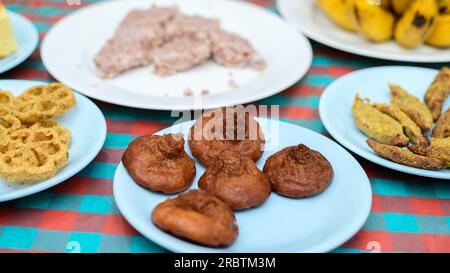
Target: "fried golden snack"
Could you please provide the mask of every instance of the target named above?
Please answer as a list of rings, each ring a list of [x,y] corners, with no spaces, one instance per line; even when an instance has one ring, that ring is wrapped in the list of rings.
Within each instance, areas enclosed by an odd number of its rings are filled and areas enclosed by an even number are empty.
[[[255,163],[252,159],[240,155],[237,151],[229,150],[225,150],[213,161],[198,182],[199,188],[204,190],[220,199],[226,203],[234,210],[245,209],[261,205],[269,196],[271,192],[271,186],[267,178],[257,167]]]
[[[384,158],[400,164],[422,169],[435,170],[444,169],[446,166],[446,162],[443,160],[414,154],[408,150],[395,146],[382,144],[373,140],[368,139],[366,142],[375,153],[380,156]]]
[[[60,126],[57,122],[48,120],[43,120],[45,121],[40,121],[32,124],[28,124],[22,125],[26,128],[29,128],[33,130],[44,129],[51,129],[55,131],[59,136],[60,139],[62,143],[68,146],[70,145],[71,139],[71,132],[67,129],[64,128]]]
[[[366,103],[356,95],[352,110],[356,126],[365,134],[369,137],[385,144],[399,146],[405,146],[410,142],[403,132],[403,126],[399,122],[387,115],[379,111],[368,103]]]
[[[11,107],[11,104],[14,98],[14,96],[11,92],[4,90],[0,90],[0,107]]]
[[[205,114],[199,118],[190,130],[189,141],[189,146],[194,157],[196,157],[203,165],[207,166],[212,163],[215,158],[224,150],[233,150],[238,152],[242,155],[250,158],[256,162],[262,155],[264,146],[264,137],[261,128],[258,123],[248,112],[233,108],[221,108]]]
[[[447,165],[447,168],[450,168],[450,137],[445,137],[447,138],[432,138],[431,141],[431,145],[429,146],[414,145],[408,147],[409,150],[416,154],[433,158],[440,159],[445,161]]]
[[[438,120],[435,125],[432,132],[432,136],[435,138],[445,138],[450,136],[450,107]]]
[[[432,114],[433,120],[436,121],[438,120],[441,114],[443,104],[446,99],[450,93],[450,68],[444,66],[439,72],[431,84],[428,88],[425,95],[425,102]]]
[[[18,118],[11,114],[6,111],[3,114],[0,110],[0,138],[2,135],[5,136],[14,131],[22,128],[22,124]]]
[[[128,173],[136,183],[148,189],[169,194],[180,192],[188,188],[192,183],[196,173],[195,161],[188,156],[184,149],[184,140],[181,134],[174,135],[168,134],[163,136],[155,135],[146,135],[138,138],[131,142],[122,157],[122,162]]]
[[[263,169],[263,173],[268,177],[274,191],[282,195],[294,198],[299,198],[311,196],[318,194],[323,191],[331,184],[333,177],[333,170],[331,165],[325,157],[320,153],[314,150],[309,149],[306,145],[301,144],[296,146],[287,147],[269,157],[266,162]]]
[[[170,198],[157,205],[154,209],[151,215],[152,221],[158,228],[175,235],[193,242],[213,247],[227,246],[232,244],[238,236],[238,228],[234,213],[228,205],[216,197],[204,191],[194,189],[183,193],[175,198]]]
[[[380,111],[388,115],[396,120],[401,124],[406,135],[410,140],[413,144],[428,145],[430,141],[423,135],[421,130],[413,120],[401,110],[397,107],[393,105],[376,103],[372,105]]]
[[[13,94],[11,92],[3,90],[0,90],[0,135],[4,134],[2,133],[7,133],[9,125],[8,124],[12,122],[16,123],[15,119],[14,122],[10,116],[12,114],[12,110],[11,105],[14,98]]]
[[[28,89],[23,93],[12,101],[13,114],[18,117],[23,123],[32,123],[52,118],[61,115],[76,105],[76,99],[71,89],[67,86],[61,83],[50,83],[52,84],[34,86]]]
[[[0,142],[0,176],[11,182],[32,183],[41,181],[53,177],[59,170],[65,166],[68,160],[68,152],[69,146],[67,142],[55,128],[44,128],[38,129],[24,128],[12,132],[6,137],[7,141]],[[67,131],[64,135],[71,134]],[[63,127],[59,130],[66,130]]]
[[[433,124],[433,118],[431,113],[427,106],[421,102],[418,98],[410,94],[399,86],[393,84],[389,84],[391,91],[391,103],[399,108],[406,114],[420,127],[423,132],[429,131]]]

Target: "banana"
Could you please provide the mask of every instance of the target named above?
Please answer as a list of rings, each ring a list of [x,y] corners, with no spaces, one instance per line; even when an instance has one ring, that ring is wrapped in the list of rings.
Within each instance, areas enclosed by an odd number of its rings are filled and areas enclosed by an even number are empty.
[[[450,14],[450,0],[437,0],[439,8],[439,13],[442,14]]]
[[[414,1],[415,0],[391,0],[391,5],[396,14],[401,15],[403,14]]]
[[[357,30],[368,39],[375,42],[382,42],[390,39],[393,35],[393,31],[395,22],[395,16],[383,8],[379,3],[375,3],[375,1],[363,0],[346,0],[346,7],[348,16],[353,24],[357,26]]]
[[[435,21],[435,26],[431,34],[426,41],[427,44],[433,46],[445,48],[443,47],[450,47],[450,13],[448,14],[442,14],[437,16]]]
[[[438,12],[438,7],[435,0],[415,0],[399,20],[395,28],[395,39],[397,43],[406,48],[414,48],[424,43],[430,35],[433,30]]]
[[[347,15],[345,7],[345,0],[316,0],[316,2],[323,12],[338,25],[343,28],[349,31],[354,31],[356,30],[356,26],[352,24]]]

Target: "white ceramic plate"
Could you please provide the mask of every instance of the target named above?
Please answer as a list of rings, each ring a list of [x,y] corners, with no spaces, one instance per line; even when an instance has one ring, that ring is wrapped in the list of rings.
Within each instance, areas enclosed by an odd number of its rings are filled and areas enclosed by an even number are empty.
[[[169,196],[149,191],[137,185],[127,173],[122,164],[118,166],[115,174],[113,187],[115,200],[121,212],[131,225],[150,240],[172,251],[181,252],[324,252],[329,251],[339,246],[349,239],[360,229],[367,219],[371,205],[371,189],[369,181],[365,173],[357,161],[344,149],[336,143],[325,137],[310,130],[294,125],[276,120],[258,118],[267,141],[266,150],[261,158],[257,163],[258,167],[262,168],[267,158],[275,152],[285,147],[302,143],[313,149],[320,151],[330,162],[334,170],[334,177],[330,187],[320,194],[314,197],[301,199],[294,199],[283,197],[273,193],[261,207],[238,212],[236,214],[240,234],[234,244],[226,248],[208,248],[179,239],[158,229],[150,220],[150,215],[154,207]],[[186,136],[193,122],[184,122],[161,131],[157,134],[182,132]],[[197,188],[197,182],[205,169],[197,162],[197,175],[191,188]],[[186,144],[185,150],[191,155],[190,150]]]
[[[378,67],[360,70],[346,75],[336,80],[330,85],[326,89],[322,95],[319,106],[320,117],[326,129],[337,141],[350,150],[366,159],[378,164],[401,172],[422,176],[445,179],[450,179],[450,170],[441,170],[437,171],[425,170],[402,165],[377,156],[366,143],[367,136],[360,132],[354,123],[351,108],[357,91],[362,98],[368,97],[373,102],[390,103],[390,94],[388,83],[393,83],[401,86],[414,95],[422,100],[427,88],[437,74],[436,70],[424,68],[392,66],[389,67]],[[443,109],[450,107],[450,103],[448,100],[444,105]]]
[[[312,60],[312,51],[308,40],[274,14],[254,5],[238,1],[214,0],[147,0],[141,1],[124,0],[120,1],[108,1],[87,6],[66,17],[54,26],[46,36],[41,51],[43,62],[50,73],[58,80],[65,83],[91,97],[111,103],[139,108],[167,110],[182,110],[212,108],[228,105],[240,104],[261,99],[282,91],[299,80],[307,72]],[[132,70],[113,79],[106,80],[97,77],[92,59],[107,39],[111,37],[116,27],[128,12],[134,8],[148,8],[152,4],[167,6],[175,5],[185,14],[195,14],[210,18],[220,19],[223,28],[246,37],[267,62],[267,69],[261,72],[249,68],[241,69],[231,69],[210,62],[187,71],[166,77],[160,77],[154,74],[151,66]],[[231,89],[230,78],[239,85],[239,88]],[[189,88],[195,95],[187,97],[183,92]],[[208,90],[210,95],[200,96],[202,90]]]
[[[18,49],[13,53],[9,55],[4,58],[0,59],[0,74],[11,69],[18,65],[28,58],[33,52],[37,46],[38,42],[38,33],[36,27],[26,18],[20,14],[9,11],[8,12],[16,40],[18,44]]]
[[[382,59],[399,61],[431,63],[440,62],[446,62],[450,61],[450,49],[440,49],[424,45],[412,50],[405,49],[401,47],[393,41],[378,44],[370,42],[360,35],[346,31],[336,25],[319,9],[314,0],[277,0],[277,7],[283,17],[295,27],[311,39],[334,48],[355,54]]]
[[[36,184],[24,186],[12,186],[0,177],[0,202],[11,200],[30,195],[45,190],[58,184],[68,179],[77,173],[91,162],[102,148],[106,135],[106,123],[102,113],[95,104],[85,97],[75,92],[77,103],[76,107],[70,110],[66,113],[54,119],[63,127],[71,130],[71,144],[69,150],[69,160],[66,166],[57,173],[54,177]],[[44,84],[40,82],[17,80],[0,80],[0,89],[8,90],[15,95],[19,95],[26,89],[35,85]]]

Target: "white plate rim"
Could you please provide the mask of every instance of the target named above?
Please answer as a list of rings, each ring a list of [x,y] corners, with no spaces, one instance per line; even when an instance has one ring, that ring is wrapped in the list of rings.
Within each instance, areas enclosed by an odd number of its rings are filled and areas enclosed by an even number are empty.
[[[300,31],[309,38],[323,44],[339,50],[358,55],[363,56],[391,61],[411,62],[422,63],[444,63],[450,61],[450,56],[446,59],[441,58],[438,53],[434,56],[427,55],[422,56],[418,55],[407,55],[385,52],[376,51],[355,46],[350,43],[349,44],[337,42],[331,39],[328,39],[321,34],[320,33],[316,33],[301,25],[297,25],[293,19],[291,14],[286,10],[285,6],[287,2],[293,0],[276,0],[276,6],[280,13],[286,20],[288,22],[295,26]]]
[[[432,71],[437,73],[437,70],[429,68],[409,66],[377,66],[358,70],[345,75],[337,79],[327,86],[321,96],[319,103],[319,113],[321,121],[328,132],[334,139],[346,148],[356,154],[374,163],[390,169],[404,173],[425,177],[450,180],[450,173],[443,173],[445,172],[426,170],[407,166],[393,162],[378,156],[374,153],[365,151],[360,149],[345,138],[338,131],[333,125],[331,118],[325,113],[330,104],[330,98],[335,89],[333,87],[348,79],[349,77],[353,77],[361,73],[365,73],[382,69],[420,69],[426,71]]]
[[[27,18],[18,13],[8,10],[7,9],[7,13],[9,14],[11,21],[18,21],[29,30],[27,32],[29,35],[32,46],[28,47],[27,51],[20,52],[20,55],[12,62],[6,65],[0,67],[0,74],[8,71],[14,68],[24,62],[33,53],[37,46],[39,42],[39,37],[38,32],[35,25]]]
[[[184,105],[171,105],[169,100],[174,99],[169,97],[165,104],[154,104],[144,103],[137,101],[125,101],[119,100],[106,96],[101,96],[96,93],[96,89],[92,89],[88,85],[78,82],[72,81],[70,76],[61,74],[48,62],[47,54],[52,54],[47,51],[49,41],[53,34],[56,28],[60,27],[69,19],[76,16],[86,10],[96,8],[102,5],[111,4],[111,2],[128,1],[126,0],[114,0],[95,3],[79,9],[66,16],[53,25],[44,38],[40,50],[42,61],[48,72],[56,79],[67,84],[75,90],[80,90],[85,95],[94,99],[117,105],[142,109],[157,110],[169,110],[180,111],[193,110],[210,109],[247,103],[260,100],[282,92],[297,82],[305,76],[311,67],[313,59],[313,54],[312,47],[308,39],[303,35],[297,31],[291,25],[284,22],[286,28],[293,30],[297,35],[294,36],[304,45],[303,52],[306,62],[302,65],[302,69],[298,69],[297,73],[293,74],[291,78],[287,78],[283,81],[278,81],[276,86],[270,89],[258,90],[258,92],[253,92],[253,96],[242,99],[235,99],[234,95],[229,96],[227,101],[223,101],[215,103],[202,104],[198,105],[185,101]],[[271,12],[261,7],[247,2],[228,0],[211,0],[214,1],[228,2],[234,4],[243,5],[259,9],[277,20],[282,20],[282,18]]]
[[[58,179],[54,179],[49,184],[48,180],[40,182],[36,184],[14,191],[2,194],[0,194],[0,202],[10,201],[37,193],[45,190],[64,182],[68,179],[72,177],[82,170],[86,166],[91,163],[101,150],[106,139],[107,131],[106,121],[104,115],[95,103],[94,103],[86,97],[74,91],[74,96],[75,94],[78,104],[81,100],[99,114],[98,116],[101,122],[101,126],[98,130],[99,134],[96,139],[95,145],[93,145],[97,148],[86,152],[86,155],[82,161],[77,162],[77,166],[72,172],[65,175],[57,175],[51,179],[58,177]],[[0,83],[5,82],[24,82],[29,83],[34,85],[45,84],[45,82],[26,80],[16,80],[8,79],[6,80],[0,80]]]
[[[334,240],[333,244],[325,245],[307,250],[300,250],[294,251],[295,253],[310,252],[314,252],[321,253],[328,252],[337,248],[349,240],[358,232],[359,232],[366,222],[370,214],[372,205],[372,190],[369,178],[357,160],[347,151],[334,141],[318,133],[306,128],[287,122],[276,120],[278,122],[288,126],[297,127],[301,129],[317,135],[318,137],[323,138],[336,146],[337,150],[348,155],[355,162],[357,167],[360,168],[361,173],[365,179],[360,182],[365,184],[362,193],[366,195],[365,203],[361,204],[360,211],[363,211],[358,222],[353,225],[352,227],[347,229],[347,232],[340,236],[339,240]],[[149,240],[171,251],[182,253],[193,252],[191,248],[186,248],[170,241],[165,240],[156,236],[152,236],[151,232],[147,232],[146,227],[141,227],[138,223],[134,221],[134,217],[129,217],[126,205],[122,204],[122,199],[117,197],[119,195],[117,178],[121,173],[125,173],[129,177],[121,161],[115,172],[113,180],[113,195],[117,206],[123,217],[141,234]],[[226,249],[204,247],[196,244],[192,243],[196,252],[200,252],[227,253]],[[189,123],[193,124],[194,121],[187,121],[187,122],[176,124],[180,126]],[[255,118],[259,121],[266,118]],[[269,253],[266,251],[262,250],[261,253]],[[168,129],[169,128],[162,129],[161,131]],[[153,134],[161,133],[159,131]],[[149,216],[149,221],[151,221]]]

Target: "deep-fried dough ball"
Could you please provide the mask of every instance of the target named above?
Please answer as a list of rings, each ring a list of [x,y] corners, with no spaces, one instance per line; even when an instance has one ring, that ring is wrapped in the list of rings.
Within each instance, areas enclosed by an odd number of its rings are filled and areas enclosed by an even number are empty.
[[[268,158],[263,169],[264,174],[268,177],[274,191],[282,195],[295,198],[308,197],[319,193],[328,187],[332,180],[333,176],[333,170],[331,165],[323,155],[316,151],[310,149],[301,143],[300,145],[288,147],[274,154]]]
[[[226,150],[219,155],[210,165],[198,182],[200,188],[214,195],[231,206],[232,209],[237,210],[258,206],[265,202],[271,192],[271,187],[269,181],[261,171],[257,167],[253,160],[247,157],[241,156],[238,152],[231,150]]]
[[[205,114],[199,118],[190,131],[189,144],[192,153],[202,164],[208,166],[223,150],[233,150],[256,161],[260,158],[263,152],[264,140],[262,131],[257,121],[247,112],[231,108],[222,108]]]
[[[182,191],[186,189],[191,185],[196,173],[195,165],[195,161],[188,156],[184,149],[184,140],[181,134],[174,135],[168,134],[163,136],[155,135],[148,135],[142,136],[132,141],[123,155],[122,161],[126,169],[135,182],[142,186],[151,190],[170,194]]]
[[[185,239],[201,244],[214,247],[225,246],[231,245],[235,240],[238,234],[238,229],[234,213],[229,206],[219,199],[202,190],[190,190],[181,194],[175,198],[170,198],[159,204],[154,208],[151,216],[152,220],[156,226],[163,230]]]

